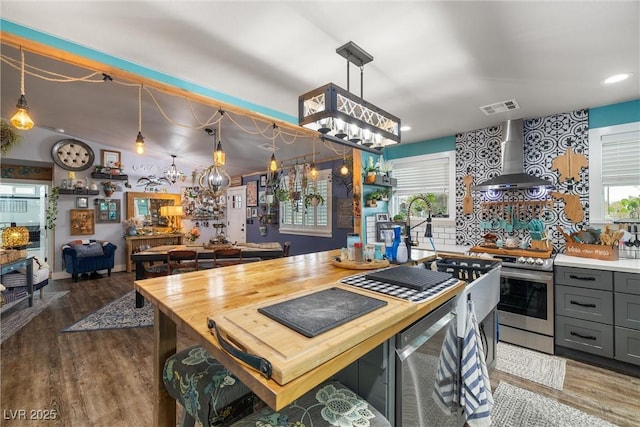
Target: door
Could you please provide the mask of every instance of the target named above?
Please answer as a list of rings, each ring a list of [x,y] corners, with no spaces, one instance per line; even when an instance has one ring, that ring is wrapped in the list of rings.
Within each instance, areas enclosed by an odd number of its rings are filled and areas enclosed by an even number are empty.
[[[245,224],[246,222],[246,186],[238,186],[227,189],[226,201],[227,213],[226,211],[227,223],[227,237],[231,242],[246,243],[246,238]]]

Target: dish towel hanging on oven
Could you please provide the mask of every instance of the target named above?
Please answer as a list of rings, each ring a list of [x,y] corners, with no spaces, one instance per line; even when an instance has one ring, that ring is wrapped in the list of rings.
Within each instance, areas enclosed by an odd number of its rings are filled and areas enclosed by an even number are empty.
[[[474,308],[474,302],[470,299],[467,304],[467,318],[463,343],[461,363],[461,377],[460,406],[464,409],[464,413],[467,423],[470,427],[487,427],[491,425],[490,411],[494,403],[485,359],[484,352]]]
[[[450,323],[440,352],[438,368],[432,396],[435,402],[445,414],[450,415],[455,414],[458,408],[459,397],[458,376],[460,361],[458,343],[458,338],[456,332],[456,321],[455,317]]]

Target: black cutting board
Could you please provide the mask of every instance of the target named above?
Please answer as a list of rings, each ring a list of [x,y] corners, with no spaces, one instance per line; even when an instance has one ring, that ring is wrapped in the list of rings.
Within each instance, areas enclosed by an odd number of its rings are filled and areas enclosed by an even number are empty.
[[[331,288],[325,290],[258,309],[259,312],[307,337],[311,338],[386,305],[386,301],[381,300],[338,288]]]
[[[452,278],[451,273],[440,272],[419,268],[403,266],[390,268],[369,273],[365,275],[365,279],[373,280],[394,285],[406,287],[420,291],[425,291]]]

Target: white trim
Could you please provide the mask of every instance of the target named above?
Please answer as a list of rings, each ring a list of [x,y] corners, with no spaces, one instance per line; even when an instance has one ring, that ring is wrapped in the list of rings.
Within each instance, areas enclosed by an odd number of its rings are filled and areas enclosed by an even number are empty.
[[[602,182],[602,167],[601,163],[602,149],[601,141],[606,137],[613,134],[637,131],[640,131],[640,122],[629,123],[592,129],[589,130],[589,219],[590,223],[603,223],[607,222],[604,217],[605,215],[603,202],[604,198],[604,194]]]

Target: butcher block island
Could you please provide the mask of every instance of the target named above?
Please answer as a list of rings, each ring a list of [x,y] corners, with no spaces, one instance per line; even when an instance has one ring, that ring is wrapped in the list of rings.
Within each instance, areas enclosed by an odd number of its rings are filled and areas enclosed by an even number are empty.
[[[175,421],[175,401],[165,392],[162,380],[164,361],[176,351],[176,335],[178,331],[196,340],[272,408],[279,410],[318,384],[335,374],[414,322],[422,318],[464,290],[465,282],[459,281],[419,304],[380,293],[339,283],[340,279],[362,272],[334,267],[331,262],[340,252],[335,250],[199,271],[178,275],[135,281],[135,287],[155,308],[154,335],[154,365],[155,413],[157,425],[172,425]],[[305,336],[258,312],[259,308],[332,288],[340,289],[382,301],[383,306],[311,338]],[[225,351],[210,328],[210,320],[214,320],[223,339],[242,350],[268,360],[273,365],[273,374],[269,379],[260,372]]]

